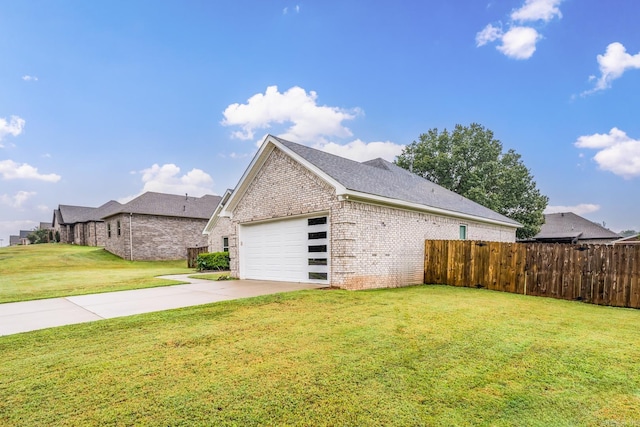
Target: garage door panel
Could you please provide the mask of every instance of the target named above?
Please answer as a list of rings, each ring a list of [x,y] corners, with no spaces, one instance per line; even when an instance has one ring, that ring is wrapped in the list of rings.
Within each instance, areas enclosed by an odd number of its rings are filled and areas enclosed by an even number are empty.
[[[325,283],[328,275],[328,229],[327,218],[323,223],[310,226],[309,218],[277,221],[252,225],[242,225],[240,232],[240,274],[242,278],[272,280]],[[313,266],[311,259],[323,258],[325,263],[313,261]],[[314,252],[311,254],[310,245]]]

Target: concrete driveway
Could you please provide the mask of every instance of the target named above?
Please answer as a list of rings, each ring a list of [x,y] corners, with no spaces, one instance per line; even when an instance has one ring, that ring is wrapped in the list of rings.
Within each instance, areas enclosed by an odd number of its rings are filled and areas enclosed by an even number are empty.
[[[198,305],[221,301],[306,289],[320,289],[322,285],[286,282],[250,280],[215,281],[188,278],[194,274],[161,276],[161,278],[189,282],[189,284],[96,294],[11,303],[0,304],[0,336],[60,326],[165,310]]]

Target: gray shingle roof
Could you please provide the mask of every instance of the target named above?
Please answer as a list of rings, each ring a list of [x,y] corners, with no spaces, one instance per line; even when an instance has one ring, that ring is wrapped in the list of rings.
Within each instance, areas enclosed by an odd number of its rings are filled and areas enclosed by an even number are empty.
[[[60,224],[70,224],[94,221],[101,221],[103,217],[107,216],[122,206],[119,202],[112,200],[97,208],[92,207],[65,205],[59,205],[59,209],[55,211],[54,214]]]
[[[211,195],[205,195],[199,198],[195,197],[152,192],[146,192],[114,210],[103,216],[103,218],[121,213],[128,213],[188,218],[209,219],[220,201],[222,197]]]
[[[273,137],[282,144],[321,170],[349,190],[427,206],[430,207],[503,222],[519,226],[519,223],[511,219],[432,182],[410,172],[392,163],[380,158],[361,163],[279,138]]]
[[[545,222],[541,227],[540,232],[533,238],[538,240],[553,239],[566,239],[578,237],[580,240],[601,239],[608,239],[612,240],[620,238],[620,235],[611,231],[596,223],[590,221],[572,212],[545,214]]]

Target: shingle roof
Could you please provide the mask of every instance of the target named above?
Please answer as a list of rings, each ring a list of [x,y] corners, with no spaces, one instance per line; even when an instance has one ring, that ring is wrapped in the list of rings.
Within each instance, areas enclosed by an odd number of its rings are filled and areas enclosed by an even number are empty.
[[[541,227],[540,232],[533,238],[538,240],[551,239],[566,239],[579,237],[580,240],[603,239],[620,239],[618,234],[584,218],[572,212],[561,213],[545,214],[545,222]]]
[[[199,198],[190,196],[184,196],[152,192],[146,192],[114,210],[102,216],[104,218],[121,213],[128,213],[188,218],[209,219],[220,201],[222,197],[211,195],[205,195]]]
[[[102,218],[109,215],[122,206],[119,202],[112,200],[97,208],[92,207],[65,205],[60,205],[58,209],[54,214],[58,219],[60,224],[67,224],[80,223],[92,221],[101,221]]]
[[[59,210],[61,218],[62,218],[61,223],[64,224],[69,224],[85,222],[90,221],[93,216],[95,212],[96,208],[90,207],[81,206],[63,205],[59,205]]]
[[[361,163],[272,136],[277,141],[321,170],[349,190],[426,206],[511,224],[518,227],[519,223],[511,219],[432,182],[408,171],[392,163],[380,158]]]

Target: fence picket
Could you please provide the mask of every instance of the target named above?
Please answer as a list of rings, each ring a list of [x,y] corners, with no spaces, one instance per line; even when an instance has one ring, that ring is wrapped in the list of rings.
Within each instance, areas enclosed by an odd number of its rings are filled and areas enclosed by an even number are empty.
[[[581,246],[573,245],[530,243],[510,243],[466,241],[426,240],[425,245],[424,283],[443,284],[455,286],[480,287],[506,292],[582,301],[600,305],[640,308],[640,245],[585,245]]]

